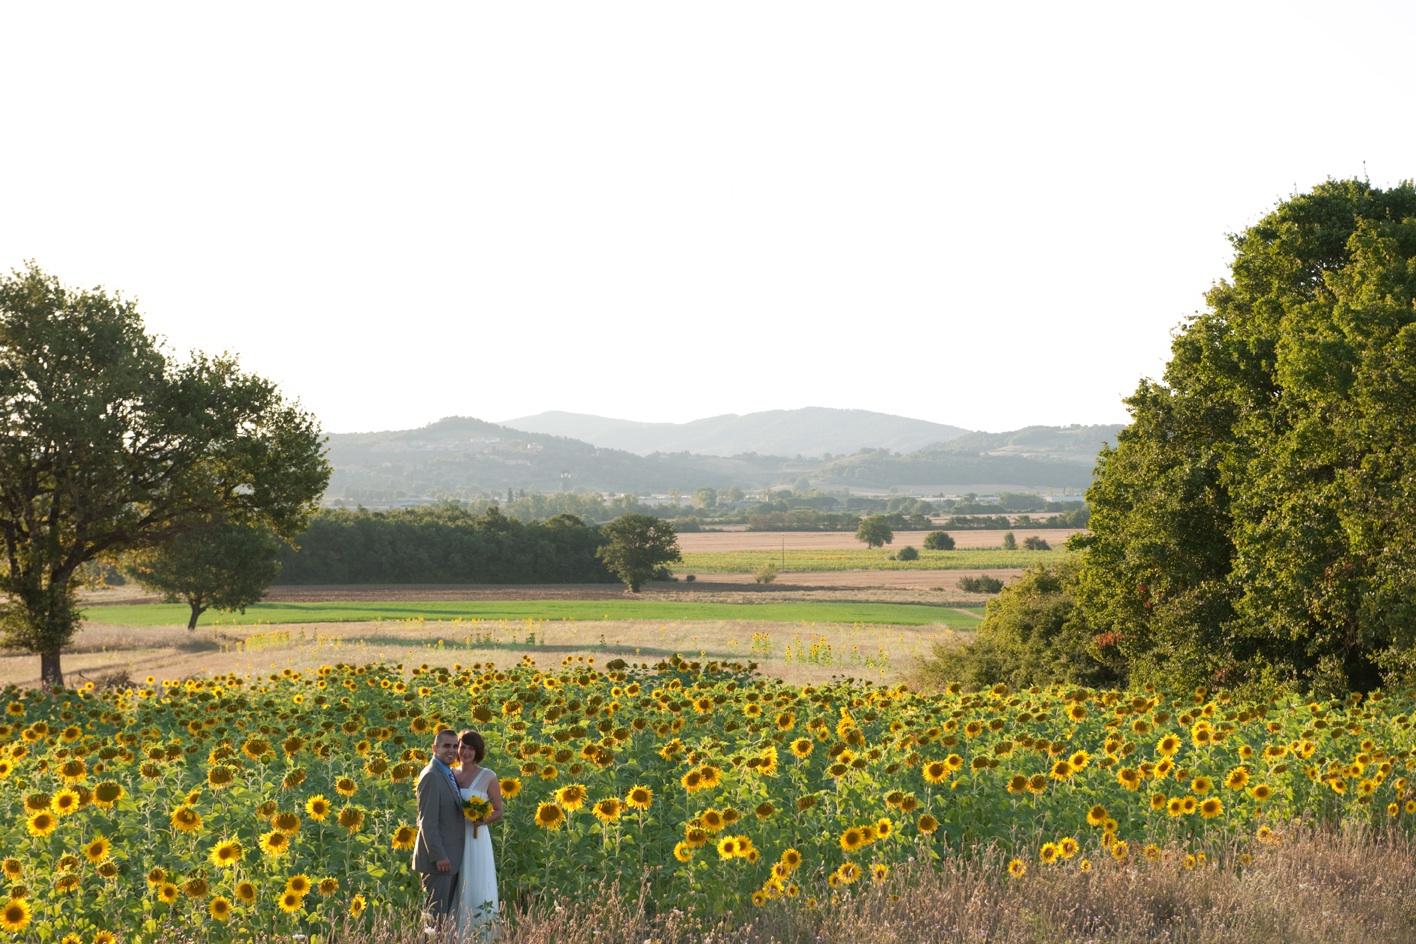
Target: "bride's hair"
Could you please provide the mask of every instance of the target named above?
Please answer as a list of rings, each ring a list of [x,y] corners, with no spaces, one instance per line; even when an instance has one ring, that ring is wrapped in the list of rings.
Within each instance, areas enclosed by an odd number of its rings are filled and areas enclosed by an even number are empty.
[[[460,733],[459,738],[460,743],[469,746],[474,750],[475,760],[479,764],[484,759],[486,751],[485,742],[483,738],[477,731],[469,729]]]

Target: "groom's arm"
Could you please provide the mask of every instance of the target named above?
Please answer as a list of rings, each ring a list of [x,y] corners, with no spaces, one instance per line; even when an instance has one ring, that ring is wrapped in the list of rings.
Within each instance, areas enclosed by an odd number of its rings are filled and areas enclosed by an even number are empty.
[[[450,860],[441,842],[441,838],[436,829],[436,815],[433,792],[436,786],[432,775],[421,777],[417,785],[417,830],[435,858],[435,864],[440,872],[449,871],[451,865]]]

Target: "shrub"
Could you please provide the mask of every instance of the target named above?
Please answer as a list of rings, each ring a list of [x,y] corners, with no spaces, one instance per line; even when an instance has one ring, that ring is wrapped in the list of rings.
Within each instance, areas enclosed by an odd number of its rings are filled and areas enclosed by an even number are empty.
[[[953,550],[955,547],[955,541],[949,533],[942,531],[934,531],[927,535],[924,541],[924,548],[931,550]]]
[[[769,584],[773,582],[777,576],[779,571],[776,565],[769,563],[757,570],[754,577],[755,582],[759,584]]]
[[[901,561],[913,561],[919,559],[919,553],[917,549],[912,546],[906,546],[897,552],[896,558]]]
[[[1078,563],[1070,561],[1052,567],[1034,566],[987,605],[985,616],[972,643],[936,644],[932,654],[920,663],[918,674],[921,684],[939,687],[955,681],[975,688],[1003,682],[1015,688],[1060,683],[1100,686],[1121,681],[1114,658],[1114,641],[1096,638],[1075,620],[1074,588]]]
[[[688,574],[683,578],[687,582],[693,582],[697,579],[695,574]]]
[[[964,577],[960,579],[959,586],[962,591],[973,593],[998,593],[1003,589],[1004,583],[999,579],[988,575]]]
[[[1010,531],[1003,536],[1002,547],[1005,550],[1013,550],[1017,549],[1017,542],[1014,534]]]
[[[1039,536],[1034,535],[1026,538],[1023,544],[1024,548],[1030,550],[1045,551],[1051,549],[1049,544],[1046,540]]]

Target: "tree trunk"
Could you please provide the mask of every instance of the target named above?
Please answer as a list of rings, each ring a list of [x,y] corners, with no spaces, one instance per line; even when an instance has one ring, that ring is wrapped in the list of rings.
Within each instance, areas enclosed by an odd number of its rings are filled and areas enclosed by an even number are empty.
[[[200,615],[208,608],[197,601],[189,601],[190,611],[191,611],[187,628],[190,632],[195,629]]]
[[[58,648],[41,652],[41,685],[47,689],[55,689],[64,686],[60,660],[60,652]]]

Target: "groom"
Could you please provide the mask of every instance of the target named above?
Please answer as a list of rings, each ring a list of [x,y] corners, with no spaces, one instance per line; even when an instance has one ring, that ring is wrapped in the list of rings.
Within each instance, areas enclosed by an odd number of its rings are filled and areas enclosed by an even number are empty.
[[[433,744],[433,759],[421,772],[417,781],[417,836],[412,865],[419,874],[426,896],[426,906],[437,919],[449,914],[456,899],[456,890],[464,848],[464,819],[461,796],[450,766],[458,754],[458,738],[452,730],[438,731]]]

